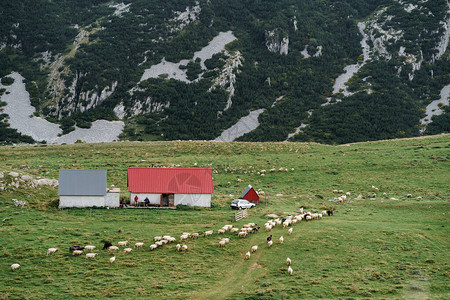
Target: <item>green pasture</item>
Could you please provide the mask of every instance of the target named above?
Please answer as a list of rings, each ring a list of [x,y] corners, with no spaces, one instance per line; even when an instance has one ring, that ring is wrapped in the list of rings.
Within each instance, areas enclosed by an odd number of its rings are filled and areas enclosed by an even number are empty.
[[[0,180],[5,186],[0,192],[0,299],[64,299],[77,298],[160,299],[318,299],[449,299],[450,249],[448,223],[450,191],[450,135],[440,135],[423,138],[370,142],[336,146],[302,143],[131,142],[92,144],[16,146],[0,147],[0,171],[5,175]],[[58,178],[58,169],[108,169],[108,183],[121,188],[121,196],[128,197],[126,182],[127,166],[208,167],[213,169],[214,192],[211,209],[57,209],[58,201],[57,188],[15,188],[7,185],[11,179],[7,174],[12,171],[38,178]],[[267,214],[274,213],[284,216],[295,213],[301,207],[312,212],[335,207],[335,215],[314,221],[295,224],[291,235],[280,226],[241,238],[232,234],[218,235],[217,230],[227,223],[238,227],[248,222],[256,222],[261,228],[268,219]],[[249,211],[248,218],[233,223],[234,212],[229,207],[230,200],[238,197],[249,183],[265,192],[261,205]],[[197,232],[215,229],[213,236],[187,240],[188,252],[177,252],[174,243],[149,251],[154,236],[171,235],[177,238],[184,232]],[[144,242],[144,248],[135,250],[128,254],[119,251],[113,264],[109,263],[110,254],[102,249],[102,240],[117,241]],[[98,256],[92,259],[70,255],[69,245],[95,245]],[[352,194],[344,203],[333,202],[335,188]],[[27,201],[28,205],[23,208],[13,206],[12,198]],[[224,236],[232,239],[224,248],[219,248],[218,242]],[[247,261],[244,254],[257,244],[259,248]],[[286,257],[292,260],[293,276],[287,274]],[[273,234],[274,244],[268,249],[266,236]],[[46,256],[49,247],[60,248],[54,255]],[[18,262],[22,267],[12,272],[9,266]],[[380,189],[374,198],[372,185]],[[282,245],[278,239],[282,234],[285,238]],[[257,173],[266,169],[265,177]]]

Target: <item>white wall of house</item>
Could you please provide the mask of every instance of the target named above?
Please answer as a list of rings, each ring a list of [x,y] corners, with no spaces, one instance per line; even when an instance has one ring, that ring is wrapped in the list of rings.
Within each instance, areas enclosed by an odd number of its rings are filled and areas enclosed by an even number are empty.
[[[116,208],[119,207],[120,203],[120,189],[119,192],[107,192],[107,193],[105,197],[105,201],[104,206],[112,208]]]
[[[61,194],[59,204],[59,208],[78,207],[78,208],[89,207],[104,207],[105,205],[105,196],[62,196]]]
[[[176,206],[180,204],[184,205],[204,207],[211,207],[211,194],[174,194],[174,205]],[[161,194],[134,193],[130,193],[130,201],[131,205],[134,205],[134,197],[138,194],[139,202],[143,202],[146,197],[148,197],[151,203],[149,204],[160,205],[161,201]]]
[[[181,204],[184,205],[192,206],[205,207],[211,207],[211,194],[175,194],[174,201],[174,205],[176,206]]]

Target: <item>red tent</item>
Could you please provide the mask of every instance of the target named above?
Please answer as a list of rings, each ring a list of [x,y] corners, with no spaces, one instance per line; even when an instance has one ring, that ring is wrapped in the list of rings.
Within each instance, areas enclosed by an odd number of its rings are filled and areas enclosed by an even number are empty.
[[[259,203],[259,196],[257,192],[255,191],[251,185],[248,185],[248,186],[244,191],[241,196],[241,198],[249,201],[256,204],[257,206]]]

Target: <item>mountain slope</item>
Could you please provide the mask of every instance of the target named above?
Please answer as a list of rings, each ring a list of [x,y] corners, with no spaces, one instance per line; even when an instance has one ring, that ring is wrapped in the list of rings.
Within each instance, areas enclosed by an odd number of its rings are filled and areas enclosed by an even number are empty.
[[[252,111],[258,110],[257,122],[227,137],[245,141],[278,141],[289,140],[339,143],[409,136],[448,131],[445,111],[425,128],[425,108],[431,102],[439,98],[440,90],[450,83],[448,42],[450,26],[450,2],[443,0],[428,1],[422,0],[394,1],[382,0],[300,1],[289,0],[275,1],[198,1],[182,0],[166,2],[141,0],[119,2],[70,0],[54,2],[39,0],[7,4],[0,14],[4,24],[0,29],[0,78],[15,70],[26,78],[31,104],[36,107],[38,114],[61,124],[64,132],[72,130],[74,125],[85,128],[98,119],[122,119],[126,123],[122,138],[143,140],[178,139],[214,139]]]

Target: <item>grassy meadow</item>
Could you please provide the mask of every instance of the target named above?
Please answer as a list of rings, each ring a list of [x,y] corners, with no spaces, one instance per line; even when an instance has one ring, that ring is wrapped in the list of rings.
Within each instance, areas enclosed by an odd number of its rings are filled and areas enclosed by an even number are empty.
[[[6,187],[0,191],[0,299],[58,299],[77,298],[160,299],[358,299],[363,298],[386,299],[449,299],[450,251],[449,226],[450,134],[420,138],[371,142],[333,146],[308,143],[235,143],[195,142],[124,142],[97,144],[11,146],[0,147],[0,170],[5,176],[0,180]],[[18,188],[7,185],[13,180],[7,174],[12,171],[35,178],[58,178],[58,169],[108,169],[108,184],[121,188],[121,196],[127,197],[127,166],[208,167],[213,169],[214,192],[211,209],[58,209],[57,187]],[[238,226],[254,221],[261,227],[269,218],[265,215],[273,213],[283,216],[294,213],[302,207],[311,212],[335,207],[335,215],[314,221],[295,224],[291,235],[280,226],[241,238],[233,234],[218,235],[216,231],[226,224]],[[261,205],[249,211],[248,218],[233,223],[234,212],[229,207],[230,201],[238,197],[248,184],[265,192]],[[152,251],[148,250],[154,236],[171,235],[177,238],[184,232],[197,232],[214,229],[213,236],[187,240],[188,252],[177,252],[173,243]],[[128,254],[119,251],[113,264],[109,263],[110,254],[102,249],[102,240],[119,241],[144,242],[144,248],[135,250]],[[69,245],[97,245],[95,258],[73,257],[69,251]],[[352,193],[344,203],[328,201],[339,195],[332,192],[336,189]],[[28,205],[22,208],[13,206],[12,198],[28,201]],[[287,274],[286,257],[292,258],[293,276]],[[217,247],[221,237],[230,237],[231,241],[223,248]],[[244,254],[257,244],[259,248],[247,261]],[[268,249],[265,237],[273,235],[274,245]],[[46,256],[49,247],[60,248],[54,255]],[[12,272],[10,265],[18,262],[22,267]],[[380,189],[375,197],[372,184]],[[281,245],[278,240],[282,234],[285,242]],[[265,177],[257,173],[266,169]]]

